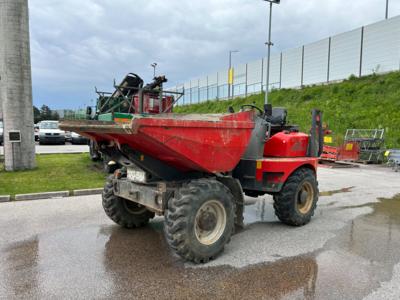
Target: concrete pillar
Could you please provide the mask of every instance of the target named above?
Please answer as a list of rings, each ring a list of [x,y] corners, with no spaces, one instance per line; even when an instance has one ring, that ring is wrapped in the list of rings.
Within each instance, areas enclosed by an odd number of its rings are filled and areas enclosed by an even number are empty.
[[[7,171],[30,169],[35,167],[35,152],[33,118],[32,92],[30,53],[29,26],[28,7],[28,0],[0,0],[0,103],[2,108],[4,127],[4,139],[5,167]],[[9,138],[9,131],[20,130],[21,138],[21,143],[10,143]]]

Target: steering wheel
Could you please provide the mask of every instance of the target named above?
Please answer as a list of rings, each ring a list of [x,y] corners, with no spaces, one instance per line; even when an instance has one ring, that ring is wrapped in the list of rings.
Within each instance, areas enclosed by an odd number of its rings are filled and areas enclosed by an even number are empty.
[[[241,106],[241,108],[242,112],[244,108],[249,107],[253,109],[255,109],[259,111],[262,116],[264,113],[264,111],[255,105],[251,104],[245,104]]]

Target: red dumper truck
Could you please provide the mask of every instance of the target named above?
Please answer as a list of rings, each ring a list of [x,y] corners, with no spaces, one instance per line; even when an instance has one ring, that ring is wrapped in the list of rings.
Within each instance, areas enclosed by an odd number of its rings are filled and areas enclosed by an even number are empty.
[[[312,111],[312,123],[310,134],[301,133],[296,126],[286,124],[287,110],[280,108],[273,109],[270,105],[260,108],[253,105],[243,105],[237,113],[231,107],[227,114],[173,114],[171,108],[159,109],[156,114],[144,111],[150,98],[145,95],[157,95],[158,105],[162,106],[163,100],[170,101],[160,85],[156,89],[133,86],[128,101],[128,106],[133,108],[122,123],[115,120],[85,120],[63,121],[60,126],[64,130],[76,132],[94,141],[100,152],[118,164],[119,168],[107,179],[102,196],[102,203],[106,214],[116,223],[126,228],[137,228],[145,225],[156,215],[165,216],[164,230],[169,246],[185,260],[197,263],[205,263],[219,255],[235,230],[235,226],[243,226],[244,196],[256,197],[268,194],[273,195],[275,214],[283,223],[293,226],[302,226],[309,222],[316,208],[318,197],[317,170],[318,158],[322,151],[322,114],[317,110]]]

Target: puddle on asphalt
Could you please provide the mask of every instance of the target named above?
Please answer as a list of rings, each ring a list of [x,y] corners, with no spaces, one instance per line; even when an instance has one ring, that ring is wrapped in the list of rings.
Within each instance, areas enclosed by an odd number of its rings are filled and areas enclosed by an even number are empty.
[[[351,192],[354,187],[354,186],[350,187],[349,187],[336,190],[328,191],[324,191],[319,193],[319,196],[322,197],[328,196],[332,196],[336,194],[342,193],[346,193]]]
[[[188,268],[184,266],[181,260],[170,252],[162,234],[162,220],[158,219],[152,222],[148,227],[130,231],[111,225],[96,226],[70,229],[39,236],[29,241],[15,244],[0,249],[0,294],[8,298],[60,298],[154,298],[162,299],[203,298],[258,298],[279,299],[283,298],[312,299],[360,299],[380,286],[380,282],[390,280],[394,264],[400,262],[400,196],[392,199],[384,199],[371,205],[373,212],[355,219],[326,244],[323,249],[306,255],[290,258],[283,258],[273,263],[260,264],[238,269],[231,267]]]

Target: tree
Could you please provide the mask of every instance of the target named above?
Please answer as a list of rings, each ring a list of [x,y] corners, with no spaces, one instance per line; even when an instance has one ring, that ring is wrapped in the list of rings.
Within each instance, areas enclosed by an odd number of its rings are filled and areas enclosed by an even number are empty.
[[[51,120],[52,118],[52,113],[50,108],[46,105],[42,105],[41,109],[40,110],[41,119],[42,121],[45,120]]]
[[[39,109],[35,106],[33,106],[34,119],[34,123],[36,124],[41,121],[41,113]]]
[[[54,120],[59,120],[60,118],[60,117],[57,111],[52,111],[52,115],[51,119]]]

